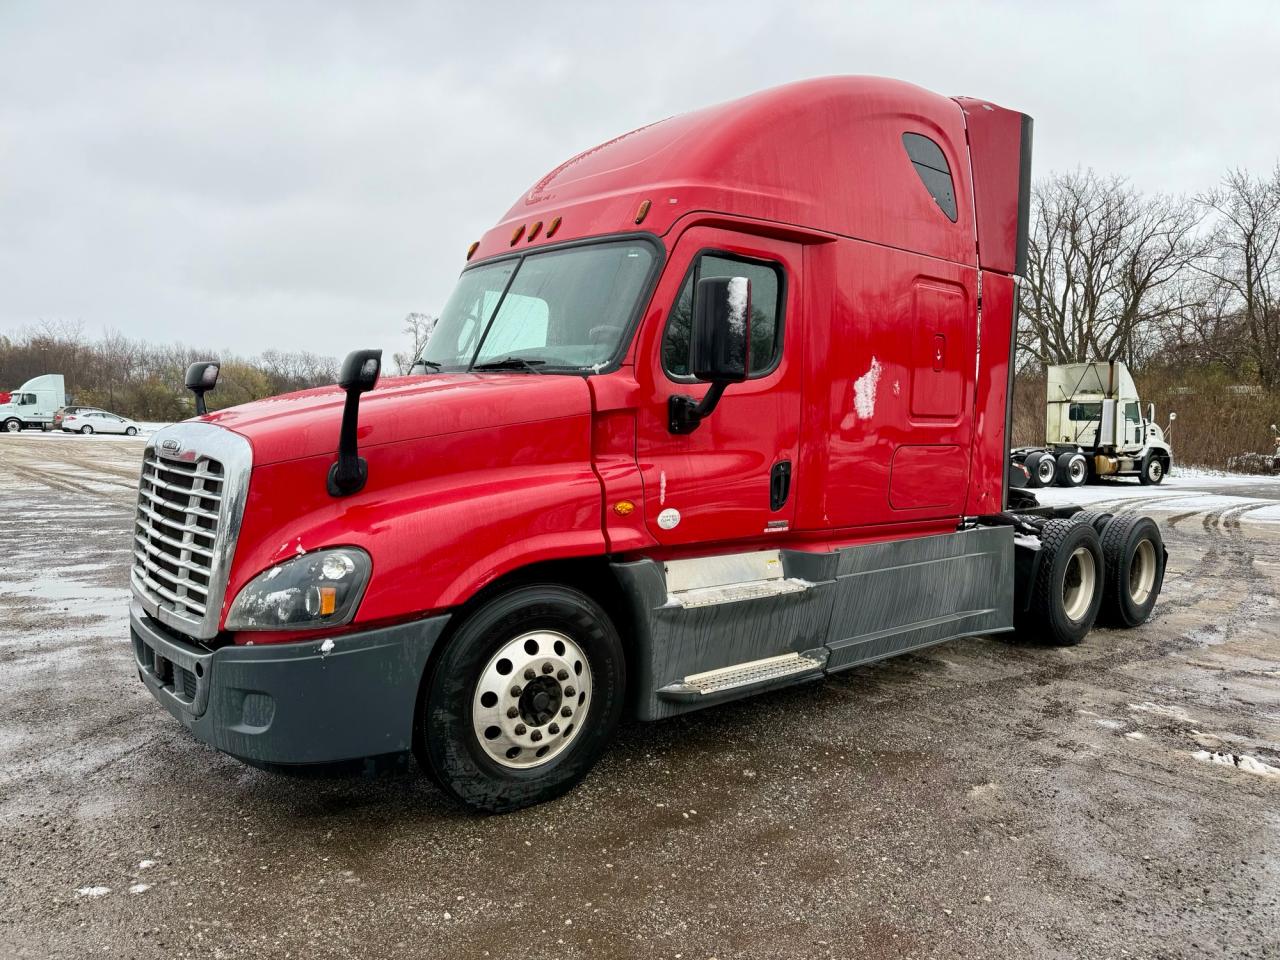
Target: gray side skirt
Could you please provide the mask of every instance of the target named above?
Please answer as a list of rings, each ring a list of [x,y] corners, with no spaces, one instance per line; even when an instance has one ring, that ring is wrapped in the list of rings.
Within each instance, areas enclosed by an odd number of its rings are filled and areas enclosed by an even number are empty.
[[[670,603],[663,563],[647,560],[612,565],[633,606],[635,633],[636,716],[652,720],[802,681],[960,637],[1007,631],[1013,628],[1014,546],[1012,527],[979,527],[950,534],[863,545],[822,553],[780,551],[785,576],[807,584],[802,591],[687,608]],[[793,674],[694,697],[663,695],[688,677],[787,654],[804,656]],[[804,667],[816,659],[821,668]]]

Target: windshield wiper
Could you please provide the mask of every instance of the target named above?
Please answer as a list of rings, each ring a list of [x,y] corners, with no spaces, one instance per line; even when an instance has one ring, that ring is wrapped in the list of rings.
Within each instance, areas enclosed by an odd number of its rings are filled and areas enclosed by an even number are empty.
[[[537,367],[547,362],[540,359],[529,359],[516,356],[509,356],[502,359],[473,364],[471,369],[484,371],[489,370],[526,370],[533,373],[540,373]]]
[[[421,358],[416,360],[415,360],[411,368],[411,373],[419,366],[431,368],[434,371],[439,371],[442,367],[442,363]]]

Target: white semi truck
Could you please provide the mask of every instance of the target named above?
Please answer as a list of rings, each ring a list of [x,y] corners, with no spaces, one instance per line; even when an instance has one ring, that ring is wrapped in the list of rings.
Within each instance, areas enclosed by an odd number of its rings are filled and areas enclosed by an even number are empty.
[[[66,405],[64,376],[60,374],[46,374],[29,380],[13,392],[9,403],[0,404],[0,429],[6,432],[15,433],[25,429],[37,428],[43,430],[50,429],[56,411]]]
[[[1101,477],[1137,476],[1142,484],[1159,484],[1172,467],[1172,452],[1162,429],[1155,422],[1154,404],[1143,404],[1125,363],[1115,361],[1047,366],[1046,382],[1045,445],[1012,450],[1013,461],[1026,466],[1030,486],[1079,486]],[[1170,422],[1177,418],[1171,412]]]

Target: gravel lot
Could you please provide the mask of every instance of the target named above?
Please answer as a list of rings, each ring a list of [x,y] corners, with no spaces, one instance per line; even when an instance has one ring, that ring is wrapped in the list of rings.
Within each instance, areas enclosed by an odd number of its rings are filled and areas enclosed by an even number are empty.
[[[824,681],[656,725],[631,725],[588,782],[560,802],[505,817],[477,817],[455,807],[416,770],[342,778],[290,778],[250,769],[197,743],[150,698],[136,677],[127,635],[127,565],[139,441],[21,436],[0,441],[0,957],[442,957],[763,958],[1259,957],[1280,955],[1280,766],[1280,488],[1271,481],[1176,477],[1157,491],[1130,484],[1086,489],[1089,499],[1136,504],[1161,520],[1171,555],[1164,595],[1152,622],[1132,632],[1097,631],[1077,649],[1038,649],[986,638],[960,641]]]

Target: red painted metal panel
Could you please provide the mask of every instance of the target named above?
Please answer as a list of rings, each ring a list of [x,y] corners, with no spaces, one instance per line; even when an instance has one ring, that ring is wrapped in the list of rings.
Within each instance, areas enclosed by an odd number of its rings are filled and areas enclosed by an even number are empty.
[[[819,523],[830,528],[853,528],[914,518],[958,517],[968,479],[968,453],[972,437],[976,338],[976,270],[872,244],[841,240],[826,267],[834,292],[824,318],[830,331],[811,342],[806,387],[821,392],[823,402],[805,410],[810,420],[807,436],[826,450],[827,460],[820,493],[825,506],[820,517],[806,511],[804,526]],[[927,503],[903,510],[890,503],[890,467],[897,448],[906,445],[944,445],[958,448],[959,474],[950,479],[959,495],[945,505]],[[947,337],[943,373],[933,372],[932,336],[941,332]],[[926,300],[921,322],[923,357],[918,353],[915,318],[918,298]],[[922,415],[913,401],[913,385],[918,383],[929,415]],[[940,315],[946,320],[942,332],[935,324]]]
[[[1018,252],[1020,201],[1029,185],[1022,183],[1021,173],[1029,170],[1030,143],[1024,141],[1024,115],[981,100],[956,98],[963,109],[969,137],[980,261],[981,268],[1006,273],[1016,273]],[[1022,150],[1029,151],[1024,169]],[[1029,139],[1029,121],[1025,135]]]
[[[969,199],[972,195],[962,110],[955,101],[901,81],[871,77],[830,77],[793,83],[642,127],[575,156],[545,175],[482,239],[474,260],[510,252],[514,233],[521,225],[563,217],[558,233],[548,239],[545,229],[535,241],[517,240],[513,249],[526,249],[550,242],[627,230],[647,230],[661,235],[689,211],[712,211],[808,227],[965,263],[975,263],[975,227]],[[943,215],[912,167],[901,139],[906,131],[926,135],[941,147],[952,173],[959,207],[956,224]],[[646,199],[653,203],[642,224],[635,223],[638,206]]]
[[[968,459],[964,450],[956,445],[906,445],[897,448],[892,459],[889,493],[890,504],[896,510],[938,509],[954,514],[958,514],[963,504]]]
[[[1004,508],[1003,489],[1010,445],[1007,420],[1010,376],[1011,340],[1015,332],[1015,288],[1013,278],[983,271],[982,282],[981,341],[973,437],[971,481],[964,511],[965,515],[978,515],[998,512]]]

